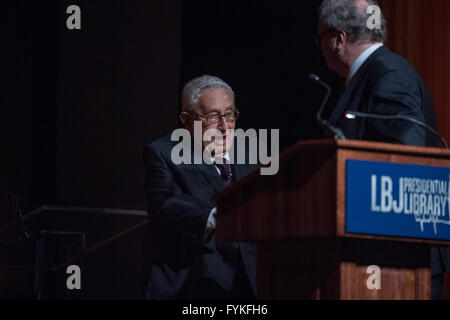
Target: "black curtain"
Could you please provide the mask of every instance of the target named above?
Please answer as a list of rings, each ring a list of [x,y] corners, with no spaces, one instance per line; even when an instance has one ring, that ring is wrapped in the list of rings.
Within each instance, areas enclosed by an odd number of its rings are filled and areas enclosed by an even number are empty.
[[[222,78],[232,86],[236,95],[236,104],[241,113],[239,126],[243,128],[253,128],[280,129],[280,145],[282,150],[300,140],[322,138],[322,132],[315,120],[315,115],[324,95],[323,89],[310,82],[307,77],[309,73],[317,73],[325,81],[336,86],[341,80],[327,69],[319,47],[314,44],[313,38],[317,25],[317,7],[320,1],[271,1],[265,0],[255,1],[219,0],[215,1],[196,0],[183,2],[182,43],[183,48],[181,78],[183,82],[202,74],[213,74]],[[335,93],[330,100],[330,107],[336,99]]]

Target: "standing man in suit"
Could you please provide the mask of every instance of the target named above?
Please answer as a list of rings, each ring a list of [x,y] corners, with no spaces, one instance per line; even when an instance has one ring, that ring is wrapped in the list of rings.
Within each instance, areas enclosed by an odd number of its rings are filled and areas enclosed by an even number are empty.
[[[375,0],[324,0],[319,8],[319,21],[316,38],[329,68],[345,78],[346,89],[330,115],[328,122],[342,130],[346,138],[386,142],[420,146],[436,146],[436,137],[426,129],[412,122],[398,119],[394,120],[366,119],[349,119],[344,116],[346,111],[355,111],[378,115],[404,115],[426,124],[432,128],[436,127],[435,113],[427,90],[423,81],[411,64],[401,57],[393,53],[383,45],[386,35],[386,21],[381,14],[380,28],[370,29],[367,25],[369,16],[367,9],[369,5],[377,5]],[[449,249],[432,250],[432,296],[438,299],[441,295],[442,272],[449,271],[450,250]]]
[[[217,77],[206,75],[190,80],[184,87],[182,94],[182,110],[180,118],[185,128],[194,136],[194,121],[201,121],[202,134],[209,129],[218,129],[223,138],[211,141],[192,141],[192,160],[195,143],[202,145],[201,149],[210,148],[214,143],[214,160],[222,159],[213,164],[174,164],[171,158],[171,150],[178,142],[172,141],[170,136],[163,137],[149,144],[144,150],[144,163],[146,168],[145,189],[148,200],[149,229],[145,249],[149,273],[146,292],[146,299],[251,299],[255,297],[256,266],[256,249],[254,244],[217,241],[214,235],[216,207],[211,198],[217,192],[223,189],[233,181],[238,179],[257,168],[254,164],[230,164],[228,152],[233,145],[233,134],[226,129],[235,129],[236,121],[239,113],[235,106],[234,93],[230,86]]]
[[[381,14],[380,29],[369,29],[367,25],[368,18],[367,9],[368,5],[376,5],[376,1],[368,0],[324,0],[319,9],[318,42],[319,42],[328,67],[346,79],[345,83],[346,89],[330,115],[329,122],[341,129],[347,138],[356,139],[397,143],[420,146],[436,146],[436,137],[424,128],[406,120],[350,119],[345,117],[345,111],[356,111],[380,115],[405,115],[420,121],[434,128],[436,123],[434,110],[427,90],[423,81],[409,62],[389,50],[383,43],[386,36],[386,22]]]

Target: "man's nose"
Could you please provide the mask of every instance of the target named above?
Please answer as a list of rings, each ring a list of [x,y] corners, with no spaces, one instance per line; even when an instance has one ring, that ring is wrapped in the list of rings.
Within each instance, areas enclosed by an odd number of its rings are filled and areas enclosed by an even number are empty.
[[[218,126],[217,128],[222,131],[224,131],[228,129],[229,129],[229,127],[228,122],[224,119],[226,118],[222,116],[219,121]]]

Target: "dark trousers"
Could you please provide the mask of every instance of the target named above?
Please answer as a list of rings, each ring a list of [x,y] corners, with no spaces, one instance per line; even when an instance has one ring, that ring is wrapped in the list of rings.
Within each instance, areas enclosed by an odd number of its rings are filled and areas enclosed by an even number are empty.
[[[192,291],[188,295],[188,300],[253,300],[256,298],[247,275],[245,269],[240,252],[238,255],[236,272],[234,277],[232,290],[228,291],[223,288],[213,279],[199,279]]]

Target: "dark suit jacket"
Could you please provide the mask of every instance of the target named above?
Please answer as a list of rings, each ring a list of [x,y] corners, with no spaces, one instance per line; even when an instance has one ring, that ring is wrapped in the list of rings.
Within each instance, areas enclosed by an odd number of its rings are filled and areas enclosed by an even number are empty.
[[[373,53],[363,64],[351,80],[335,108],[331,113],[329,119],[330,123],[342,129],[347,138],[352,139],[378,141],[420,146],[436,146],[436,137],[425,129],[409,121],[401,120],[348,119],[343,115],[348,110],[383,115],[395,115],[399,114],[412,117],[435,128],[436,122],[434,110],[427,90],[421,78],[410,64],[404,58],[392,53],[387,47],[382,46]]]
[[[243,243],[235,244],[228,242],[216,241],[214,235],[204,240],[206,223],[212,209],[215,205],[211,200],[212,196],[225,187],[222,179],[213,165],[201,164],[187,164],[175,165],[171,160],[171,149],[179,142],[172,142],[169,135],[155,141],[147,146],[144,151],[144,163],[146,168],[145,189],[148,200],[149,229],[147,235],[146,257],[149,270],[148,287],[146,293],[147,299],[184,299],[189,298],[189,293],[198,279],[205,278],[214,279],[220,286],[229,291],[232,289],[234,273],[236,268],[236,252],[240,251],[248,277],[254,290],[256,277],[256,248],[254,244]],[[232,165],[233,177],[238,179],[258,167],[255,165]]]
[[[348,119],[343,115],[347,111],[357,111],[374,114],[387,115],[403,114],[412,117],[436,129],[436,123],[435,114],[429,94],[423,81],[411,65],[403,58],[393,53],[386,47],[382,46],[373,53],[363,64],[351,80],[329,118],[330,123],[342,129],[346,138],[352,139],[378,141],[420,146],[436,146],[436,136],[414,123],[403,120],[378,120]],[[443,271],[450,271],[450,248],[431,249],[431,270],[434,280],[432,294],[434,298],[439,298],[442,293],[440,289]]]

